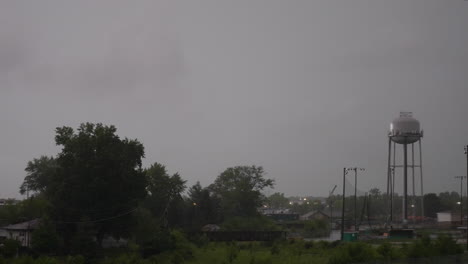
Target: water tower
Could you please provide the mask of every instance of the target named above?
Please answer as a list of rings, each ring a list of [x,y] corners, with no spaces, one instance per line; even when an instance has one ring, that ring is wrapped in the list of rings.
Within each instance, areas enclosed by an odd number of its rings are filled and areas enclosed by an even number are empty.
[[[393,222],[394,206],[393,200],[395,191],[395,176],[397,172],[402,172],[403,192],[402,217],[403,225],[407,225],[408,221],[408,168],[411,168],[412,184],[412,202],[411,206],[414,220],[416,217],[416,201],[415,168],[419,168],[420,180],[420,191],[421,199],[420,208],[421,216],[424,217],[423,190],[422,159],[421,139],[423,136],[423,132],[420,128],[420,122],[413,117],[411,112],[400,112],[400,117],[394,119],[390,126],[390,130],[388,134],[389,139],[388,148],[388,164],[387,187],[387,194],[389,194],[390,205],[389,212],[390,210],[389,218],[390,222]],[[403,153],[403,164],[396,164],[397,145],[402,147]],[[415,165],[415,143],[419,143],[419,164]],[[408,159],[408,146],[411,150],[411,160]]]

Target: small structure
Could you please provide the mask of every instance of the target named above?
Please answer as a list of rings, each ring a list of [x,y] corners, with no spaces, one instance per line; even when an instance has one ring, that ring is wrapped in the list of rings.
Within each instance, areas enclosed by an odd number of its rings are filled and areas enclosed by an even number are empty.
[[[201,230],[204,232],[213,232],[220,231],[221,228],[217,225],[213,224],[208,224],[204,226],[203,226]]]
[[[277,214],[267,214],[266,216],[275,221],[280,222],[295,221],[299,220],[300,215],[299,214],[289,213],[281,213]]]
[[[5,226],[0,228],[0,235],[4,236],[4,238],[10,239],[14,239],[20,242],[22,247],[30,247],[31,243],[31,236],[32,232],[38,228],[40,223],[40,219],[36,219],[28,221],[19,223]]]
[[[324,212],[320,210],[314,210],[316,211],[312,211],[300,216],[300,220],[327,220],[329,219],[329,215]]]
[[[438,223],[445,222],[452,222],[453,220],[452,212],[448,211],[444,211],[442,212],[438,212],[437,215],[437,221]]]
[[[335,209],[334,208],[331,212],[328,208],[324,210],[315,210],[300,216],[300,220],[330,220],[331,217],[332,219],[333,220],[341,220],[341,214],[342,214],[341,210]]]

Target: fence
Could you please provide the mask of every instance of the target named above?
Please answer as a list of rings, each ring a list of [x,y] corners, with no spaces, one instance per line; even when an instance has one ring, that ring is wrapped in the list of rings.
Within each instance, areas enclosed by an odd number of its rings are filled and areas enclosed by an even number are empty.
[[[205,235],[209,240],[214,241],[272,241],[278,239],[282,239],[286,238],[286,232],[282,231],[216,231],[214,232],[198,232],[197,234],[201,235]]]
[[[466,254],[461,254],[463,255],[443,256],[427,258],[402,259],[394,260],[386,260],[388,261],[383,260],[373,261],[359,264],[455,264],[468,263],[468,255]]]

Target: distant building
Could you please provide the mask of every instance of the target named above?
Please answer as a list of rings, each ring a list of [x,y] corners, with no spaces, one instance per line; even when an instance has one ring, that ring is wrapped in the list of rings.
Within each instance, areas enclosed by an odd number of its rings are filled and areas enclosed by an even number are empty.
[[[21,201],[14,199],[0,199],[0,206],[10,205],[14,205],[19,203]]]
[[[278,209],[266,208],[261,208],[260,207],[259,212],[264,215],[277,214],[288,214],[290,213],[290,209],[282,208]]]
[[[329,220],[331,216],[334,219],[341,219],[342,212],[338,209],[333,209],[331,213],[330,210],[325,209],[323,210],[316,210],[312,211],[300,216],[300,220]]]
[[[24,222],[5,226],[0,228],[0,237],[2,237],[8,239],[14,239],[20,242],[22,247],[30,247],[31,243],[31,235],[33,231],[39,227],[40,221],[39,219],[35,219],[33,220]]]
[[[460,214],[449,211],[443,211],[437,213],[437,222],[439,223],[456,222],[460,222]]]
[[[299,220],[299,214],[291,213],[290,213],[288,209],[287,211],[285,210],[286,211],[281,211],[271,212],[264,215],[271,219],[278,222],[282,222],[295,221]]]

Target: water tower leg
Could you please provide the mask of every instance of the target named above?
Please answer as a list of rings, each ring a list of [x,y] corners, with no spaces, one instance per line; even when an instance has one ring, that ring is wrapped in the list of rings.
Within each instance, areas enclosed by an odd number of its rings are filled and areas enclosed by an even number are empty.
[[[424,209],[424,200],[423,183],[423,175],[422,158],[422,137],[419,141],[419,153],[420,157],[419,166],[420,172],[421,196],[421,216],[424,221],[425,212]]]
[[[403,182],[404,180],[403,186],[404,184],[403,209],[403,225],[406,229],[407,225],[407,175],[407,169],[408,165],[407,158],[407,145],[406,141],[403,145],[404,151],[404,174],[403,172],[404,176]]]
[[[411,149],[412,161],[411,165],[412,171],[412,199],[411,204],[413,219],[413,226],[416,222],[416,213],[415,190],[415,171],[414,160],[415,162],[414,155],[414,143],[411,144],[412,151]]]
[[[389,213],[386,220],[387,224],[391,218],[390,216],[391,214],[391,205],[392,207],[391,198],[391,192],[390,194],[391,186],[391,137],[389,137],[388,150],[388,157],[387,176],[387,190],[386,203],[386,207]]]
[[[391,194],[392,192],[391,199],[391,222],[393,222],[393,204],[394,198],[395,182],[395,178],[396,160],[396,143],[393,143],[393,160],[392,173],[391,178],[392,176],[392,185]]]

